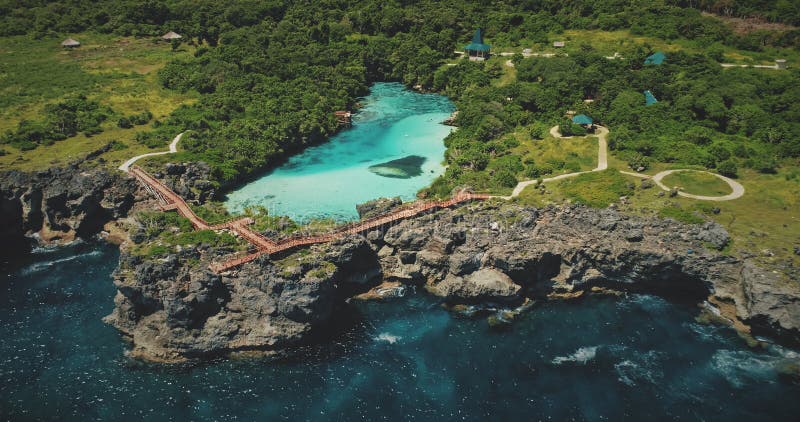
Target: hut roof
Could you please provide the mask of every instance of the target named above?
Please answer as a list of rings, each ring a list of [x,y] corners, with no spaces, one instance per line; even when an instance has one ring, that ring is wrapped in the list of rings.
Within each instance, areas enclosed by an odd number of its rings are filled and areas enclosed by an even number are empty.
[[[472,50],[473,51],[490,51],[490,45],[483,43],[482,29],[478,27],[473,36],[471,44],[466,45],[464,49],[468,51]]]
[[[75,47],[80,46],[80,42],[77,41],[77,40],[70,38],[68,38],[61,43],[62,46],[67,47]]]
[[[666,55],[662,52],[659,51],[651,55],[645,59],[644,64],[647,65],[658,65],[662,64],[665,60],[666,59]]]
[[[555,47],[560,48],[565,47],[565,42],[563,41],[557,41],[553,42],[553,47]]]
[[[162,36],[162,39],[167,40],[180,39],[183,37],[182,36],[172,31],[169,32]]]
[[[647,106],[657,103],[658,101],[653,94],[649,90],[645,90],[644,92],[646,104]]]
[[[572,120],[573,123],[581,125],[589,125],[593,124],[593,120],[588,116],[583,114],[580,114],[573,117]]]

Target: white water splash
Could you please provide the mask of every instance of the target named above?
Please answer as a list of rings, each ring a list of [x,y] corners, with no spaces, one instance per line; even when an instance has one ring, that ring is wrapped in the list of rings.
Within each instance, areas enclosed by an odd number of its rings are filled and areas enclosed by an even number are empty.
[[[663,352],[649,351],[638,355],[630,359],[626,359],[614,365],[614,368],[617,375],[617,379],[624,384],[631,387],[643,382],[653,384],[657,384],[663,376],[660,360],[663,356]]]
[[[586,365],[585,364],[589,361],[594,359],[596,355],[596,352],[599,346],[593,346],[591,347],[582,347],[576,350],[573,354],[566,356],[560,356],[553,359],[552,362],[554,364],[559,365],[565,362],[574,362]]]
[[[783,367],[800,365],[800,352],[784,348],[778,345],[769,345],[764,353],[758,353],[748,350],[717,350],[711,360],[711,366],[725,378],[734,387],[741,388],[750,382],[775,382]]]
[[[397,341],[401,339],[401,337],[387,333],[382,333],[376,337],[375,338],[376,341],[380,341],[385,342],[390,344],[394,344],[398,342]]]
[[[34,263],[29,266],[21,272],[26,275],[50,269],[59,264],[76,260],[83,258],[100,255],[103,252],[99,251],[93,251],[87,253],[70,256],[63,258],[47,261]]]

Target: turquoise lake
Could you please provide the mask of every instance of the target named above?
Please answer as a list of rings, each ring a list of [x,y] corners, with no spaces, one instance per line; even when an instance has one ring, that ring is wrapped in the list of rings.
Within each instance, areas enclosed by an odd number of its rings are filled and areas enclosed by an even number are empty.
[[[455,109],[453,103],[445,97],[434,94],[421,94],[407,90],[400,83],[377,83],[372,86],[370,95],[361,100],[363,107],[354,115],[352,127],[337,134],[324,144],[309,148],[266,175],[228,194],[226,205],[231,212],[239,212],[245,207],[253,205],[265,206],[272,215],[285,215],[302,222],[315,218],[331,218],[341,221],[358,219],[355,205],[375,198],[400,196],[403,200],[413,200],[419,190],[427,186],[444,171],[443,163],[445,149],[443,140],[453,128],[441,124]],[[416,164],[420,161],[418,175],[399,177],[389,169],[381,174],[371,171],[370,167],[410,157],[418,157],[410,160]]]
[[[115,330],[100,320],[113,309],[114,288],[111,276],[119,256],[115,246],[83,244],[57,250],[40,250],[31,257],[0,272],[0,420],[117,421],[175,421],[280,420],[321,421],[334,420],[503,421],[507,420],[608,421],[796,421],[800,410],[800,382],[782,375],[779,367],[799,353],[777,346],[751,350],[731,329],[695,323],[698,307],[672,303],[658,297],[632,294],[622,297],[589,297],[579,301],[536,304],[507,330],[492,331],[485,318],[462,318],[443,310],[438,299],[423,292],[411,292],[405,297],[385,302],[354,303],[340,319],[343,326],[331,341],[299,350],[296,358],[280,361],[250,360],[220,360],[193,367],[151,365],[125,358],[126,344]]]

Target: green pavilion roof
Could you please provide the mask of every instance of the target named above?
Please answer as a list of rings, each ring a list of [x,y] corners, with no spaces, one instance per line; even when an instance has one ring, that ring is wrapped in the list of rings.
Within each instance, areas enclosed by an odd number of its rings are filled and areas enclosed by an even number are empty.
[[[657,103],[658,101],[653,94],[649,90],[645,90],[644,92],[646,104],[647,106]]]
[[[478,27],[473,36],[471,43],[465,46],[465,50],[480,51],[490,51],[490,45],[483,43],[482,29]]]
[[[572,120],[573,123],[581,125],[589,125],[593,124],[593,122],[592,118],[588,116],[583,114],[580,114],[573,117]]]
[[[490,49],[490,45],[485,44],[481,44],[471,43],[467,45],[466,45],[464,49],[466,50],[477,51],[489,51]]]
[[[646,58],[644,62],[645,65],[658,65],[662,64],[665,60],[666,59],[666,55],[662,52],[659,51]]]

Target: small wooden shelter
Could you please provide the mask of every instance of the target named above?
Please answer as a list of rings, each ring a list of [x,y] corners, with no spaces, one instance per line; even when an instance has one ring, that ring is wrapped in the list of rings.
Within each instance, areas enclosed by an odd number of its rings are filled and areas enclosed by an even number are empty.
[[[472,38],[472,42],[464,47],[465,53],[469,58],[471,60],[476,60],[481,61],[489,58],[490,54],[490,45],[483,43],[482,29],[478,27]]]
[[[178,40],[182,38],[183,37],[175,32],[171,31],[162,36],[162,39],[166,41]]]
[[[68,38],[62,42],[61,46],[65,48],[75,48],[80,46],[81,44],[77,40],[70,38]]]
[[[564,48],[565,46],[565,42],[563,41],[557,41],[553,42],[553,47],[556,48]]]

